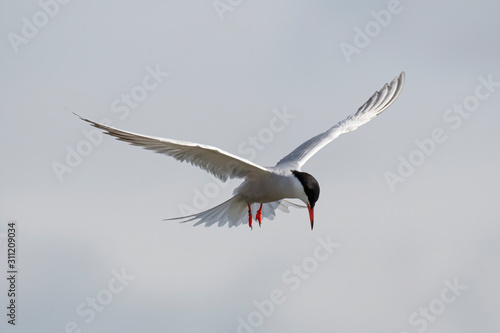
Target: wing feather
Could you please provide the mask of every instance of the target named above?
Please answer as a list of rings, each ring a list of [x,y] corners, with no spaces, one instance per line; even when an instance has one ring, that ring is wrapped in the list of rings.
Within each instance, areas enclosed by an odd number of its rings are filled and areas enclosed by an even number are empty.
[[[89,123],[93,126],[102,130],[107,134],[114,137],[118,140],[166,155],[170,156],[181,162],[188,162],[212,174],[223,181],[225,181],[229,178],[243,178],[252,173],[269,173],[269,170],[258,165],[252,162],[211,146],[182,141],[148,136],[134,133],[121,130],[89,120],[75,114],[83,120]]]
[[[392,104],[398,97],[403,87],[405,78],[405,73],[403,72],[389,84],[385,84],[383,88],[373,94],[357,111],[326,131],[306,141],[278,162],[276,167],[279,167],[300,170],[307,160],[323,147],[335,139],[342,134],[355,130],[360,126],[370,121]]]

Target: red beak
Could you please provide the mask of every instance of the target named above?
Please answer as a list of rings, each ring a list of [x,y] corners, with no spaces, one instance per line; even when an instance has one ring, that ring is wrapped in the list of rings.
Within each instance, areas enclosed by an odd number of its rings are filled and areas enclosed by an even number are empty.
[[[314,222],[314,208],[311,208],[308,204],[307,206],[309,213],[311,226],[311,230],[313,230]]]

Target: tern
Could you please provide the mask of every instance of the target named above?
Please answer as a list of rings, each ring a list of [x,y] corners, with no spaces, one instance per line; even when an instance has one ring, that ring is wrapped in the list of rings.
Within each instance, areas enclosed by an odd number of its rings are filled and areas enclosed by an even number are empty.
[[[219,205],[207,210],[191,215],[167,219],[183,222],[197,221],[194,225],[204,224],[208,227],[217,223],[219,227],[228,224],[229,227],[247,224],[252,228],[252,206],[260,206],[255,215],[260,227],[263,218],[274,219],[276,208],[287,213],[290,207],[305,207],[291,202],[285,199],[300,199],[308,209],[311,231],[314,226],[314,208],[320,193],[320,188],[316,179],[308,173],[301,171],[302,166],[319,150],[342,134],[349,132],[370,121],[394,103],[403,88],[406,73],[402,73],[377,91],[354,113],[327,130],[306,141],[280,160],[274,167],[263,167],[245,159],[211,146],[189,142],[143,135],[121,130],[83,118],[77,114],[76,116],[117,139],[139,147],[170,156],[181,162],[188,162],[212,174],[223,182],[233,178],[242,178],[243,182],[235,189],[231,198]]]

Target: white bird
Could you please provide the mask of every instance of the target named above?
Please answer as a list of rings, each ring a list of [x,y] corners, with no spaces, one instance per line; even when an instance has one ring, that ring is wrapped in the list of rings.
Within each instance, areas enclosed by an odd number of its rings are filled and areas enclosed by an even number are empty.
[[[285,200],[289,198],[299,199],[308,207],[311,229],[314,225],[314,207],[319,197],[320,189],[318,182],[312,175],[301,171],[301,167],[317,152],[326,145],[342,134],[352,131],[371,120],[391,105],[397,98],[402,90],[406,74],[402,72],[398,77],[371,96],[369,100],[354,113],[324,132],[306,141],[282,159],[273,167],[263,167],[245,159],[211,146],[188,142],[136,134],[114,128],[75,115],[119,140],[172,157],[182,162],[186,161],[207,171],[223,181],[232,178],[243,178],[244,180],[233,192],[233,197],[217,206],[202,212],[187,216],[172,218],[166,220],[179,220],[183,222],[196,221],[195,226],[203,224],[210,226],[216,223],[220,226],[227,224],[231,227],[247,223],[252,229],[252,204],[260,205],[254,218],[261,224],[262,218],[274,219],[276,208],[289,213],[288,207],[305,207]]]

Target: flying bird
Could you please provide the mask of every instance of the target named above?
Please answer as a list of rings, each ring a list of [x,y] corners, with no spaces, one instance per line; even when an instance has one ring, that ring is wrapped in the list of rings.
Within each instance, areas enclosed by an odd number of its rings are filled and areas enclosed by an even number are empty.
[[[252,206],[259,207],[254,216],[260,227],[263,218],[274,219],[277,209],[289,213],[289,207],[305,207],[293,203],[285,199],[300,199],[308,209],[311,231],[314,225],[314,209],[320,193],[320,188],[316,179],[308,173],[301,171],[302,166],[319,150],[342,134],[352,131],[373,119],[391,105],[397,98],[402,90],[406,74],[403,72],[375,93],[354,113],[327,130],[306,141],[279,161],[274,167],[263,167],[245,159],[211,146],[183,141],[142,135],[114,128],[77,116],[105,133],[130,144],[170,156],[182,162],[186,161],[203,169],[223,181],[234,178],[242,178],[243,182],[235,189],[231,198],[219,205],[205,211],[186,216],[168,219],[183,222],[197,221],[194,225],[204,224],[208,227],[218,222],[219,227],[227,224],[231,227],[246,223],[252,229],[253,213]]]

